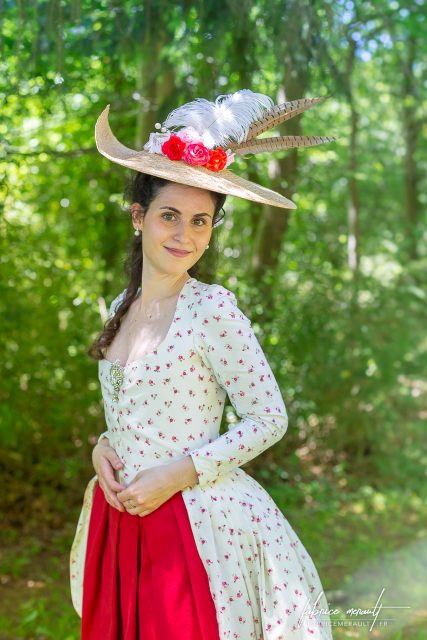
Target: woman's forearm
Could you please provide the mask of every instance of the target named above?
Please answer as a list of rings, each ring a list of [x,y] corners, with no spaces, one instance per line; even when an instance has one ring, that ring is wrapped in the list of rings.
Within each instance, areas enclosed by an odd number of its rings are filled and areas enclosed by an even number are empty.
[[[176,487],[176,491],[181,491],[187,487],[192,487],[198,483],[198,476],[192,459],[190,455],[171,463],[167,466],[171,474],[170,478],[174,488]]]

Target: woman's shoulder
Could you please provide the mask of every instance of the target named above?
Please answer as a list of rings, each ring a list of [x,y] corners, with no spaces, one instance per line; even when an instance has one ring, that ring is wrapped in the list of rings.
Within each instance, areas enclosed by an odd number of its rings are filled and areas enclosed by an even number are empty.
[[[209,309],[219,308],[233,306],[237,306],[237,300],[236,296],[232,290],[227,288],[220,284],[216,283],[206,283],[196,279],[194,282],[195,286],[194,289],[196,298],[199,305]]]
[[[195,311],[192,316],[195,322],[201,324],[205,327],[209,324],[214,324],[218,326],[231,323],[239,324],[239,326],[247,325],[251,326],[251,320],[241,309],[236,295],[232,290],[218,283],[207,283],[196,281],[194,290],[195,294]]]

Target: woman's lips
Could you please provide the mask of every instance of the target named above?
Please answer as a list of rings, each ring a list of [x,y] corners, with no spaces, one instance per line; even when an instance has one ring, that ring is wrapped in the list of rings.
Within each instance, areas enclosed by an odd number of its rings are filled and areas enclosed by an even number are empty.
[[[182,251],[165,247],[166,250],[168,250],[168,252],[177,257],[185,257],[189,255],[191,253],[187,251]]]

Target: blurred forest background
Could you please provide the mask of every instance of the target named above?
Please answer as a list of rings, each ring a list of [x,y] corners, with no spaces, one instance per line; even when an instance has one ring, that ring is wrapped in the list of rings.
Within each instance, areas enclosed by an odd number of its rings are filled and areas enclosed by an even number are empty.
[[[1,501],[0,638],[78,639],[80,621],[71,605],[68,558],[87,481],[92,477],[91,450],[105,427],[96,363],[85,354],[106,318],[106,308],[125,285],[123,262],[133,231],[122,197],[130,172],[100,156],[93,141],[96,118],[109,103],[112,132],[126,145],[139,149],[171,109],[197,97],[214,98],[246,87],[270,96],[277,102],[315,96],[331,96],[273,134],[334,135],[338,141],[314,147],[236,159],[233,171],[288,196],[298,205],[296,210],[277,209],[227,197],[225,222],[216,229],[220,251],[218,263],[201,265],[207,278],[233,290],[254,327],[279,382],[289,413],[289,430],[281,442],[245,467],[272,495],[314,559],[335,615],[334,638],[425,638],[427,633],[426,420],[427,416],[426,251],[427,13],[423,0],[220,0],[199,2],[115,0],[5,0],[0,6],[0,130],[1,330],[2,335],[0,429]],[[355,626],[345,612],[348,607],[373,607],[383,588],[382,605],[410,607],[386,611],[389,625]]]

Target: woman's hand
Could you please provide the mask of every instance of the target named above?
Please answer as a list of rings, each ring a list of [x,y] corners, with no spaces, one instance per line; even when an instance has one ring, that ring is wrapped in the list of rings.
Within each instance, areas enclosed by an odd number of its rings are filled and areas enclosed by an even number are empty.
[[[140,471],[132,480],[123,491],[117,493],[117,497],[120,502],[131,515],[145,516],[158,508],[179,490],[169,469],[170,465],[161,465]]]
[[[192,486],[198,482],[197,474],[191,456],[189,455],[168,464],[149,468],[138,472],[125,489],[117,494],[117,498],[131,515],[145,516],[155,510],[176,493],[183,490],[188,486]]]
[[[93,466],[98,477],[99,484],[104,493],[106,501],[112,506],[122,512],[125,510],[122,504],[117,498],[117,492],[123,490],[123,485],[116,481],[114,474],[114,469],[120,469],[123,465],[114,448],[110,446],[107,439],[103,439],[95,446],[92,452],[92,458]]]

